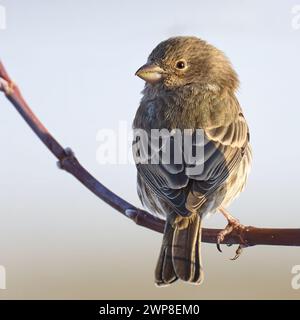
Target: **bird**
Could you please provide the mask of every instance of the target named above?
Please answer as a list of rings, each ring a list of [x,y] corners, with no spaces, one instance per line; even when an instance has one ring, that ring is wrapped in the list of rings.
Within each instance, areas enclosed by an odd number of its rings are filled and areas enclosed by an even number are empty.
[[[201,253],[201,233],[204,217],[219,212],[227,218],[227,225],[218,235],[218,249],[225,236],[235,229],[243,226],[229,212],[227,208],[244,189],[250,170],[252,158],[249,129],[236,95],[239,84],[238,76],[229,60],[223,52],[200,38],[192,36],[176,36],[163,41],[156,46],[150,54],[146,63],[136,71],[136,75],[145,81],[142,97],[132,125],[134,133],[132,145],[137,171],[137,193],[143,205],[155,216],[162,217],[165,221],[164,235],[155,271],[155,285],[160,286],[167,286],[178,280],[198,285],[203,282],[204,276]],[[191,142],[189,148],[184,145],[183,136],[175,141],[173,132],[187,132]],[[153,139],[153,132],[163,132],[170,132],[168,147],[161,135]],[[197,155],[195,160],[188,162],[185,156],[185,149],[190,149]],[[161,161],[165,149],[170,153],[168,163]],[[152,148],[150,139],[160,141]],[[202,132],[202,138],[197,140],[197,131]],[[182,156],[180,161],[175,159],[178,154]]]

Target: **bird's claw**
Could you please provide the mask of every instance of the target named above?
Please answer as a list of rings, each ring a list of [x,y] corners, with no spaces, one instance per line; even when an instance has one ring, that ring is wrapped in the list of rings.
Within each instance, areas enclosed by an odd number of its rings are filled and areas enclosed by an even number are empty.
[[[58,168],[63,170],[64,168],[64,164],[66,160],[74,159],[75,157],[75,155],[71,148],[70,149],[69,147],[64,150],[65,154],[57,163]]]
[[[226,236],[230,234],[234,231],[236,230],[239,233],[246,228],[245,227],[245,226],[239,223],[239,220],[231,218],[228,222],[227,226],[223,230],[219,232],[217,237],[217,241],[216,245],[219,252],[222,252],[221,248],[221,244],[224,240]],[[237,250],[236,251],[236,255],[230,260],[236,260],[241,254],[244,248],[248,246],[244,243],[239,245]],[[232,246],[232,244],[227,244],[227,246]]]
[[[216,246],[217,246],[217,250],[221,253],[222,253],[221,246],[220,247],[220,242],[218,239]]]
[[[217,238],[217,242],[216,244],[218,251],[222,253],[221,244],[221,243],[224,239],[224,236],[223,236],[219,234]],[[230,247],[234,244],[229,243],[227,243],[226,246]]]
[[[242,253],[244,248],[247,246],[243,245],[240,244],[237,249],[236,252],[235,256],[229,260],[232,260],[233,261],[238,259]]]
[[[224,240],[226,235],[230,234],[233,230],[239,226],[240,226],[239,221],[237,220],[230,220],[225,228],[226,229],[224,229],[218,233],[217,240],[217,248],[219,252],[222,252],[221,248],[221,244]]]
[[[221,244],[221,243],[224,239],[224,236],[220,233],[222,232],[220,232],[217,237],[217,244],[216,242],[217,250],[221,253],[222,253]]]

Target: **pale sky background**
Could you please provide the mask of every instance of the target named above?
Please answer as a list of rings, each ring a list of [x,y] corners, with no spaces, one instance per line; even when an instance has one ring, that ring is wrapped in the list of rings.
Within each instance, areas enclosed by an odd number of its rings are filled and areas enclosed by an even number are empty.
[[[117,129],[120,119],[130,126],[140,99],[143,82],[133,74],[146,60],[149,53],[161,41],[174,35],[193,35],[203,38],[224,51],[232,62],[241,80],[238,97],[250,126],[254,157],[253,168],[246,191],[232,206],[231,212],[245,224],[268,227],[300,227],[299,193],[300,159],[299,141],[300,127],[299,77],[300,63],[300,30],[292,27],[292,9],[300,0],[288,1],[231,0],[221,1],[110,1],[79,0],[75,1],[0,0],[0,4],[6,7],[7,30],[0,30],[0,57],[12,77],[18,84],[31,107],[61,143],[72,148],[82,163],[107,186],[136,205],[140,206],[135,187],[135,168],[131,165],[99,165],[96,160],[96,152],[99,145],[96,140],[97,131],[103,128]],[[300,298],[300,291],[291,288],[292,266],[300,263],[300,248],[268,247],[249,248],[237,262],[227,260],[234,254],[234,248],[225,248],[222,255],[211,245],[203,245],[203,256],[206,278],[203,286],[195,287],[182,283],[166,288],[156,288],[153,283],[153,274],[160,246],[161,235],[136,226],[99,200],[70,176],[56,168],[55,159],[37,139],[8,102],[0,96],[0,265],[5,266],[7,275],[7,290],[0,290],[0,298],[45,298],[56,299],[67,298],[100,299],[110,298],[189,299],[252,298]],[[206,226],[220,227],[225,225],[225,220],[216,216],[207,221]]]

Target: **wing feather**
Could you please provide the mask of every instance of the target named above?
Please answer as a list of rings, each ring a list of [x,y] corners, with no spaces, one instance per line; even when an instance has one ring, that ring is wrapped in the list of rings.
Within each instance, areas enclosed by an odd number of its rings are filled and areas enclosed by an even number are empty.
[[[204,155],[201,161],[197,160],[193,163],[176,164],[173,158],[168,165],[162,163],[156,164],[137,164],[137,169],[143,183],[147,185],[155,196],[164,201],[179,214],[183,216],[189,215],[192,210],[212,210],[221,204],[226,192],[224,189],[225,182],[231,173],[239,166],[249,139],[248,127],[246,122],[242,113],[239,113],[233,121],[226,125],[211,129],[204,130]],[[196,148],[199,147],[194,140],[192,147]],[[219,190],[218,195],[214,194]]]

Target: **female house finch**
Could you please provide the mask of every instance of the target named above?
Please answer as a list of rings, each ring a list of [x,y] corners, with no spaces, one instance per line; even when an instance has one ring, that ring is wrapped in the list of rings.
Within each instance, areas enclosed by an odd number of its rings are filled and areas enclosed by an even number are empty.
[[[198,149],[194,134],[197,129],[203,130],[203,157],[195,160],[192,165],[186,161],[186,157],[181,163],[174,162],[174,154],[183,153],[186,147],[180,144],[172,144],[173,150],[169,163],[140,162],[136,164],[137,168],[138,194],[143,204],[154,214],[164,215],[166,221],[163,241],[155,273],[155,281],[157,285],[167,285],[179,279],[199,285],[203,279],[200,250],[201,244],[201,223],[205,215],[219,210],[228,219],[228,226],[219,234],[218,241],[222,241],[225,235],[238,225],[238,221],[228,214],[225,209],[243,189],[250,169],[251,157],[248,127],[235,94],[238,84],[238,78],[230,63],[223,53],[203,40],[193,37],[174,37],[160,43],[151,53],[146,64],[139,69],[135,74],[146,81],[142,99],[134,120],[133,128],[145,131],[151,141],[152,130],[182,130],[189,129],[193,136],[192,149]],[[191,167],[198,170],[190,171]]]

